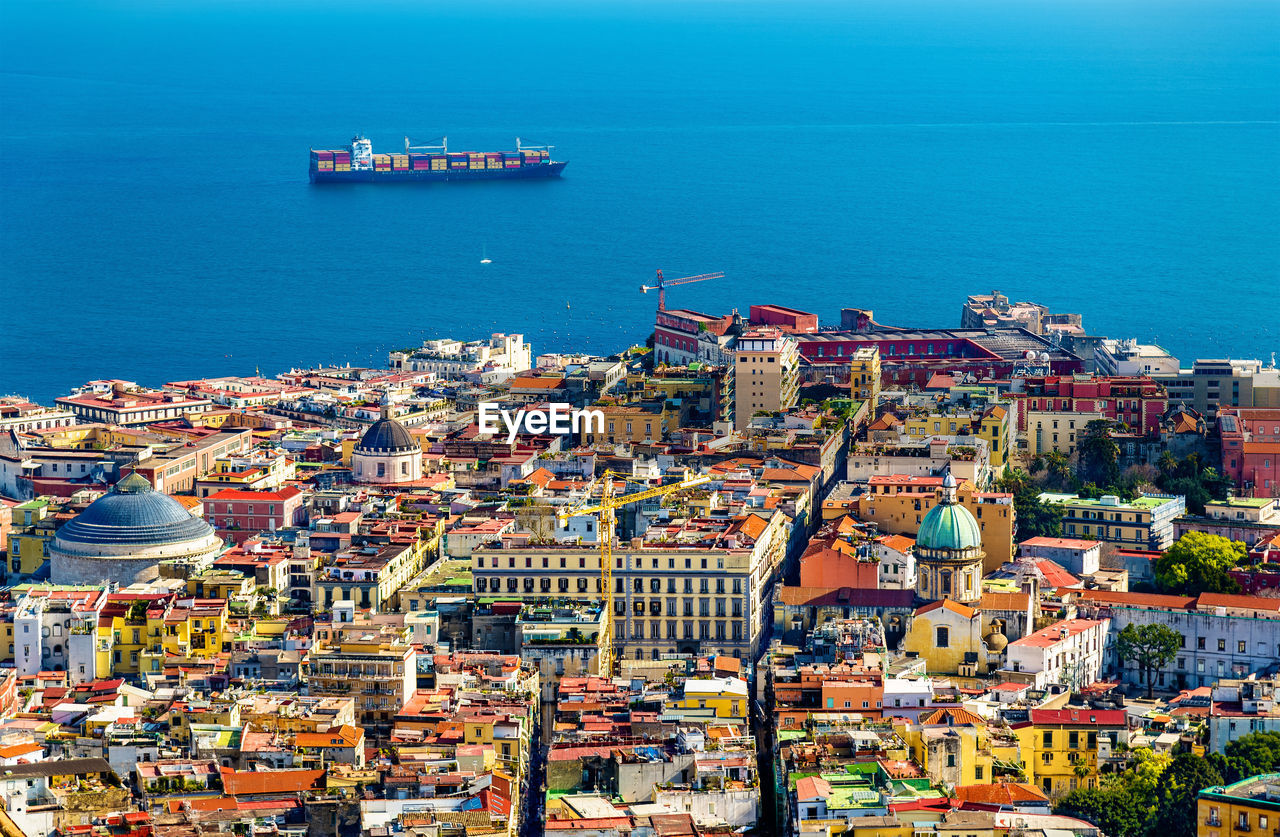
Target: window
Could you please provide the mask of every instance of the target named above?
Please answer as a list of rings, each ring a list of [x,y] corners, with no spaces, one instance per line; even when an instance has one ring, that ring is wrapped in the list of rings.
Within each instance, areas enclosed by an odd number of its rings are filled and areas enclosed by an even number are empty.
[[[1246,640],[1238,640],[1238,653],[1242,654],[1246,653]]]
[[[1217,642],[1217,650],[1220,652],[1225,652],[1226,643],[1225,640],[1220,638]]]
[[[936,630],[936,647],[941,648],[949,648],[949,628],[945,627],[938,627]]]

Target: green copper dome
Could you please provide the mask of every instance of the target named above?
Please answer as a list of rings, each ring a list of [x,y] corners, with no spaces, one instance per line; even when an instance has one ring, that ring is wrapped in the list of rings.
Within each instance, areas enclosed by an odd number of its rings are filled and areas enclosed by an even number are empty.
[[[931,509],[923,520],[917,536],[917,546],[925,549],[961,551],[981,547],[981,535],[978,524],[972,514],[962,505],[946,505],[940,504]]]
[[[956,482],[949,472],[944,481],[942,502],[929,511],[922,522],[917,534],[916,543],[918,549],[959,553],[981,548],[981,532],[975,517],[955,500]]]

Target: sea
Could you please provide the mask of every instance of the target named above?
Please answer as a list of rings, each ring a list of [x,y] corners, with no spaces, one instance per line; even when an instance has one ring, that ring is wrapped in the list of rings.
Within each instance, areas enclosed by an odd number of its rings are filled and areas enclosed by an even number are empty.
[[[956,328],[965,295],[993,291],[1083,315],[1088,333],[1158,342],[1188,365],[1197,357],[1269,357],[1280,349],[1280,4],[1274,0],[797,0],[405,1],[156,0],[0,2],[0,20],[0,390],[48,402],[91,378],[121,378],[151,385],[200,376],[268,374],[314,364],[385,364],[386,353],[432,337],[483,338],[494,332],[522,332],[536,353],[571,349],[610,354],[647,338],[658,299],[639,290],[661,268],[669,278],[721,270],[725,278],[670,289],[667,305],[718,314],[764,302],[804,309],[836,324],[842,307],[870,308],[884,324]],[[551,145],[568,166],[562,180],[433,185],[310,185],[307,149],[340,147],[359,131],[386,153],[447,136],[450,150],[511,150],[516,140]]]

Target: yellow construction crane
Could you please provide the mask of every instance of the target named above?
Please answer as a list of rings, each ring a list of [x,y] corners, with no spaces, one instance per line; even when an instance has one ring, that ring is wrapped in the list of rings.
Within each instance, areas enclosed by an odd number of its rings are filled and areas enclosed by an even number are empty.
[[[677,483],[619,496],[614,495],[614,479],[620,475],[607,470],[596,480],[601,486],[600,496],[597,502],[588,501],[557,513],[558,522],[564,526],[571,517],[590,515],[598,519],[597,536],[600,546],[600,563],[604,625],[598,669],[601,676],[610,677],[613,673],[613,639],[614,593],[612,581],[613,559],[613,544],[616,522],[616,509],[625,506],[710,482],[711,478],[704,475],[687,479]]]

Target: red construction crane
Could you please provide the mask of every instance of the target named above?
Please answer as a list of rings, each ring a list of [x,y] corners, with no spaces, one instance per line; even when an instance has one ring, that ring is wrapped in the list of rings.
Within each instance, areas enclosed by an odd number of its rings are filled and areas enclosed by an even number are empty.
[[[639,289],[645,293],[656,289],[659,293],[658,311],[665,311],[665,289],[669,287],[725,277],[724,272],[716,272],[690,276],[665,281],[662,270],[658,269],[656,284],[652,286],[642,285]]]

